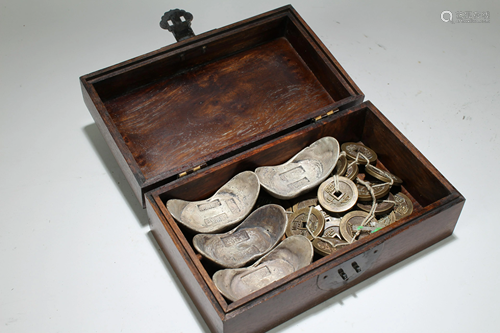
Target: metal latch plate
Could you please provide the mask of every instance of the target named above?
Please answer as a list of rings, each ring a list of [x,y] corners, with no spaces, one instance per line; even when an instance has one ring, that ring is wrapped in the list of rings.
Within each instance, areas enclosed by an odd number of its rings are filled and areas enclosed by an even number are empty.
[[[318,276],[317,285],[320,290],[332,290],[342,286],[358,278],[368,271],[378,258],[383,249],[383,242],[367,251],[341,264]]]

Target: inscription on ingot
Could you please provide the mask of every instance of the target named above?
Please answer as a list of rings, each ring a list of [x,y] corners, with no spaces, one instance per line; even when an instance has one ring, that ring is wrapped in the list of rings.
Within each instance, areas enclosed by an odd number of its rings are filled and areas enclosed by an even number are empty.
[[[221,203],[219,199],[217,199],[215,200],[210,202],[197,205],[198,210],[201,212],[215,208],[221,206]]]
[[[295,180],[301,176],[305,171],[303,167],[299,165],[299,166],[296,167],[279,174],[280,179],[285,182],[291,182]]]
[[[303,178],[295,182],[288,184],[288,187],[290,187],[294,189],[297,189],[305,186],[309,183],[310,183],[309,179],[307,177],[303,177]]]
[[[217,223],[220,223],[225,221],[229,218],[228,217],[226,213],[222,213],[213,217],[205,218],[204,220],[204,224],[207,226]]]
[[[232,234],[221,238],[221,240],[226,247],[231,247],[242,242],[249,240],[250,238],[246,231],[245,230],[241,230]]]
[[[253,271],[248,273],[241,277],[241,281],[249,286],[253,287],[255,285],[255,281],[258,281],[272,274],[269,268],[265,265],[264,265]]]
[[[231,213],[236,214],[240,212],[241,211],[236,202],[234,198],[232,198],[230,199],[225,201],[231,212]]]

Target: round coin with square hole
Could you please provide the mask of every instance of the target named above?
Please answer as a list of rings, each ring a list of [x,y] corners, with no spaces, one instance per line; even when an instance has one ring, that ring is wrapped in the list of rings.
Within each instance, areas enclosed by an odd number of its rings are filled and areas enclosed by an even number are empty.
[[[394,196],[395,205],[394,210],[396,221],[402,219],[402,218],[410,215],[413,211],[413,204],[411,200],[404,194],[400,192],[395,195]]]
[[[364,231],[360,228],[362,228],[362,224],[365,219],[369,214],[363,211],[351,211],[344,216],[341,221],[340,226],[340,231],[342,236],[347,242],[351,243],[354,241],[358,228],[362,230],[359,234],[359,239],[363,238],[369,235],[371,233],[368,231]],[[374,217],[364,224],[366,227],[371,222],[378,222]]]
[[[323,237],[319,238],[315,238],[312,242],[312,244],[316,253],[322,256],[324,256],[328,255],[337,250],[347,245],[350,245],[345,240],[337,238]]]
[[[390,192],[387,197],[384,197],[376,201],[377,205],[377,206],[374,213],[377,215],[382,215],[386,214],[392,210],[395,204],[394,203],[394,196]],[[365,202],[358,202],[356,206],[362,210],[369,212],[372,208],[372,203],[369,201]]]
[[[377,179],[387,183],[393,182],[393,185],[398,186],[402,185],[403,181],[402,179],[385,170],[382,170],[372,165],[366,165],[365,167],[365,171],[372,176]]]
[[[367,158],[371,164],[377,160],[377,154],[371,149],[361,144],[352,142],[347,142],[341,145],[341,150],[346,152],[347,157],[354,160],[358,157],[358,164],[367,164]],[[359,152],[359,158],[358,156]]]
[[[337,182],[335,182],[335,177],[331,177],[321,184],[318,190],[318,200],[323,208],[330,212],[337,213],[345,212],[354,206],[358,198],[358,190],[353,181],[345,177],[337,177]]]
[[[299,210],[303,208],[307,208],[311,206],[315,206],[318,204],[318,200],[315,192],[313,191],[308,193],[304,195],[302,195],[295,199],[293,199],[292,212],[298,211]]]
[[[385,196],[389,193],[391,186],[387,183],[383,183],[375,181],[376,182],[369,182],[369,184],[372,188],[376,199],[379,199]],[[358,199],[361,201],[372,201],[372,198],[370,193],[367,187],[357,182],[356,187],[357,185],[358,195]]]
[[[391,211],[389,214],[383,215],[379,217],[378,218],[378,224],[383,226],[384,227],[389,225],[395,222],[396,221],[396,217],[394,211]]]
[[[354,161],[349,161],[347,166],[346,171],[344,176],[349,179],[353,181],[355,180],[359,172],[359,168],[357,164],[355,163],[351,163]]]
[[[316,237],[322,233],[324,229],[325,221],[322,213],[319,211],[311,207],[300,209],[289,216],[288,223],[285,233],[288,238],[294,235],[301,235],[306,237],[310,240]]]
[[[348,162],[345,154],[340,154],[337,163],[332,173],[332,175],[344,176],[345,173],[347,168]]]

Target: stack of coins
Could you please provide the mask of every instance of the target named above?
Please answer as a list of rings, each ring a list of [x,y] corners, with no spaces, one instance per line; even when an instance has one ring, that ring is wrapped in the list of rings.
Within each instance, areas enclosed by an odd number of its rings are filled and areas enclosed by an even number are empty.
[[[386,170],[377,167],[377,155],[375,151],[359,143],[348,142],[341,145],[342,152],[330,178],[326,180],[316,189],[290,202],[283,203],[288,213],[288,225],[286,231],[286,238],[295,235],[302,235],[311,240],[317,254],[324,256],[367,236],[413,213],[413,205],[411,200],[401,192],[402,179]]]

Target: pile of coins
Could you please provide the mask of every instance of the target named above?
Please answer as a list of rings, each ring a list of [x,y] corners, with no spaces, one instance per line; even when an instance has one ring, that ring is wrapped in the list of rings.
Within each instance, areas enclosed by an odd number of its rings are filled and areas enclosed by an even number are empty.
[[[413,205],[411,201],[401,190],[402,180],[391,173],[375,166],[377,161],[377,154],[370,148],[358,143],[346,142],[341,147],[342,151],[330,178],[326,180],[316,189],[290,202],[263,195],[256,204],[260,205],[273,202],[279,204],[285,208],[288,214],[288,223],[285,236],[302,235],[311,240],[317,254],[324,256],[367,236],[379,230],[412,213]]]

